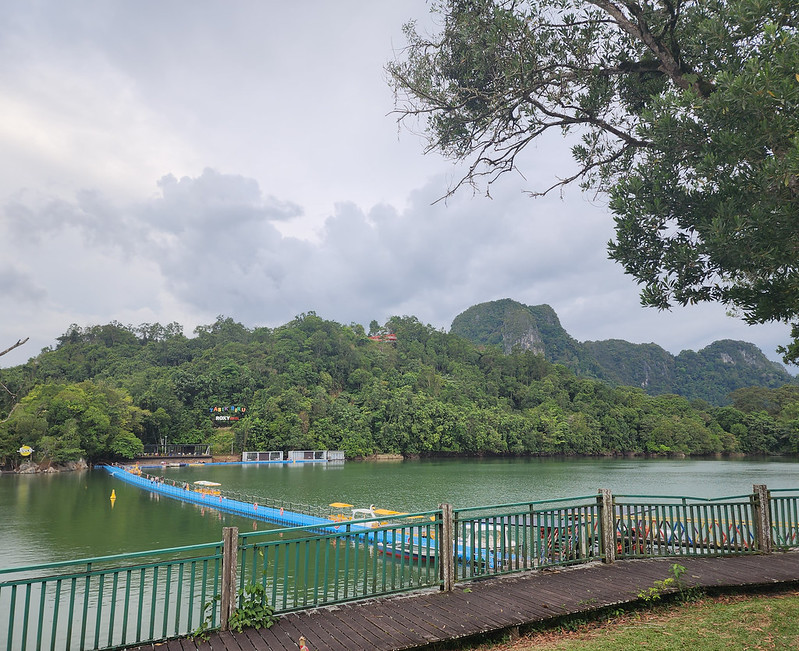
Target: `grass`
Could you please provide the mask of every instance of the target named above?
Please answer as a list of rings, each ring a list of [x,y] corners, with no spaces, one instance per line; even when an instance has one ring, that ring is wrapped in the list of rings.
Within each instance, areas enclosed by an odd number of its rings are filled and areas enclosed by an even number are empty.
[[[567,622],[557,627],[534,631],[516,640],[466,647],[478,651],[622,651],[636,649],[651,649],[661,651],[713,651],[776,650],[799,649],[799,591],[756,595],[745,595],[705,597],[695,601],[660,605],[637,611],[618,611],[592,623],[578,622]]]

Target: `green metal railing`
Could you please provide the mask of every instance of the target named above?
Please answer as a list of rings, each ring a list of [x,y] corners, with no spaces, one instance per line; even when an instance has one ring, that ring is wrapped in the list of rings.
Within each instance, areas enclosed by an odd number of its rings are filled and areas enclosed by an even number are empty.
[[[186,634],[195,629],[207,614],[214,626],[218,626],[218,609],[205,614],[202,607],[218,592],[221,555],[221,542],[159,550],[0,570],[0,640],[5,640],[8,649],[94,649],[109,648]]]
[[[662,556],[750,554],[799,547],[799,489],[769,492],[759,485],[760,493],[715,499],[676,496],[602,495],[459,509],[443,504],[440,510],[378,517],[373,520],[344,520],[325,526],[283,528],[237,535],[234,529],[225,529],[227,548],[221,542],[0,570],[0,646],[4,640],[8,649],[104,649],[188,635],[205,622],[210,629],[221,627],[224,609],[216,596],[234,593],[252,583],[263,585],[271,607],[278,613],[431,587],[451,590],[455,581],[600,560]],[[225,567],[236,567],[235,586],[229,578]]]
[[[754,525],[755,518],[752,497],[748,495],[710,499],[676,496],[619,495],[615,497],[616,558],[680,556],[693,555],[730,555],[760,552]]]
[[[777,489],[770,491],[770,497],[769,502],[773,544],[776,549],[787,549],[799,547],[799,489]]]
[[[382,517],[378,520],[355,520],[331,525],[329,533],[318,535],[300,527],[240,534],[238,580],[240,589],[251,583],[261,584],[266,590],[270,604],[278,612],[283,612],[440,585],[438,549],[435,542],[441,519],[438,511]]]
[[[463,580],[491,574],[504,574],[537,568],[571,564],[600,559],[601,555],[598,531],[599,525],[598,505],[596,496],[581,497],[454,510],[456,539],[455,546],[457,565],[456,572],[459,579]]]

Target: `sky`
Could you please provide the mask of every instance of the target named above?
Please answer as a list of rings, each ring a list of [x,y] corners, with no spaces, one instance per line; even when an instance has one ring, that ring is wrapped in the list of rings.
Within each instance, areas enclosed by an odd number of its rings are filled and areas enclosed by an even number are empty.
[[[420,29],[435,29],[425,0],[188,1],[34,0],[0,5],[0,279],[0,350],[28,336],[29,342],[0,359],[0,367],[20,364],[56,342],[72,325],[180,323],[186,335],[224,315],[249,327],[277,327],[308,311],[342,324],[384,322],[393,315],[409,315],[446,332],[456,316],[474,304],[508,297],[528,305],[551,304],[568,333],[580,341],[614,338],[661,345],[672,353],[703,348],[719,338],[755,342],[771,360],[780,360],[775,347],[788,342],[788,325],[748,326],[716,304],[661,311],[641,307],[636,283],[606,256],[613,221],[601,197],[584,195],[575,187],[534,200],[525,192],[542,189],[574,171],[566,142],[555,136],[538,143],[519,158],[520,173],[505,175],[489,193],[463,188],[446,201],[438,201],[465,172],[465,166],[424,152],[425,140],[411,128],[399,126],[384,66],[402,52],[404,23],[415,19]]]

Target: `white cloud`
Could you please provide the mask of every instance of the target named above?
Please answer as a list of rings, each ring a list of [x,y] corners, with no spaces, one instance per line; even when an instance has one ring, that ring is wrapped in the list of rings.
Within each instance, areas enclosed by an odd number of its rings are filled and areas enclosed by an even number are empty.
[[[219,3],[207,1],[118,3],[90,0],[67,4],[46,0],[40,3],[6,3],[0,10],[5,30],[0,35],[0,109],[5,119],[0,125],[0,290],[13,307],[0,312],[0,344],[30,335],[32,342],[2,359],[3,365],[20,363],[62,334],[70,324],[180,322],[188,332],[224,313],[250,326],[282,324],[305,310],[348,324],[408,313],[445,330],[458,313],[479,302],[508,297],[530,304],[548,303],[555,308],[568,332],[580,340],[616,337],[638,342],[654,341],[674,352],[729,337],[755,341],[770,357],[789,332],[785,326],[749,328],[712,305],[663,315],[638,307],[637,288],[605,254],[613,223],[602,207],[588,202],[575,190],[533,201],[522,192],[544,188],[571,170],[567,144],[553,137],[521,157],[524,176],[510,174],[492,188],[492,200],[464,189],[445,202],[434,203],[458,177],[459,169],[435,156],[422,156],[418,137],[397,130],[382,67],[402,43],[401,24],[410,17],[429,21],[426,1],[402,2]]]
[[[414,193],[403,211],[381,204],[367,211],[353,203],[337,204],[314,241],[281,234],[275,225],[301,216],[300,207],[262,193],[256,180],[207,170],[195,178],[166,177],[158,183],[162,195],[133,204],[117,205],[96,193],[83,193],[72,202],[57,200],[13,205],[16,255],[32,264],[7,269],[6,276],[34,287],[46,286],[49,310],[58,318],[71,307],[76,316],[63,321],[101,322],[139,318],[171,322],[175,305],[199,320],[223,313],[249,325],[277,326],[308,310],[344,323],[385,319],[394,314],[412,314],[438,327],[448,328],[455,315],[477,302],[509,297],[531,304],[548,303],[558,311],[567,330],[578,339],[623,338],[638,342],[656,341],[676,353],[684,347],[700,347],[727,333],[745,334],[732,319],[722,332],[712,306],[662,315],[636,307],[635,287],[605,255],[608,224],[590,206],[578,202],[578,211],[557,199],[532,200],[519,193],[492,199],[459,194],[444,203],[433,203],[443,181],[438,178]],[[26,231],[36,234],[26,241]]]

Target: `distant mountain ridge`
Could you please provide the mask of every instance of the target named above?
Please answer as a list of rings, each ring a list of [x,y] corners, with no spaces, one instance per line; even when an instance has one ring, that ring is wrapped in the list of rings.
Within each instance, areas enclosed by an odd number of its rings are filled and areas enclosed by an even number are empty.
[[[770,388],[799,383],[784,367],[768,359],[758,347],[751,343],[731,340],[719,340],[698,351],[685,350],[676,357],[655,343],[637,344],[618,339],[579,342],[569,335],[561,325],[558,316],[549,305],[527,306],[511,299],[502,299],[472,306],[453,319],[450,331],[478,344],[498,346],[507,354],[517,348],[542,354],[547,360],[567,366],[579,375],[600,379],[615,385],[639,386],[652,395],[672,393],[693,399],[698,398],[715,405],[729,404],[728,394],[738,388],[757,386]]]

